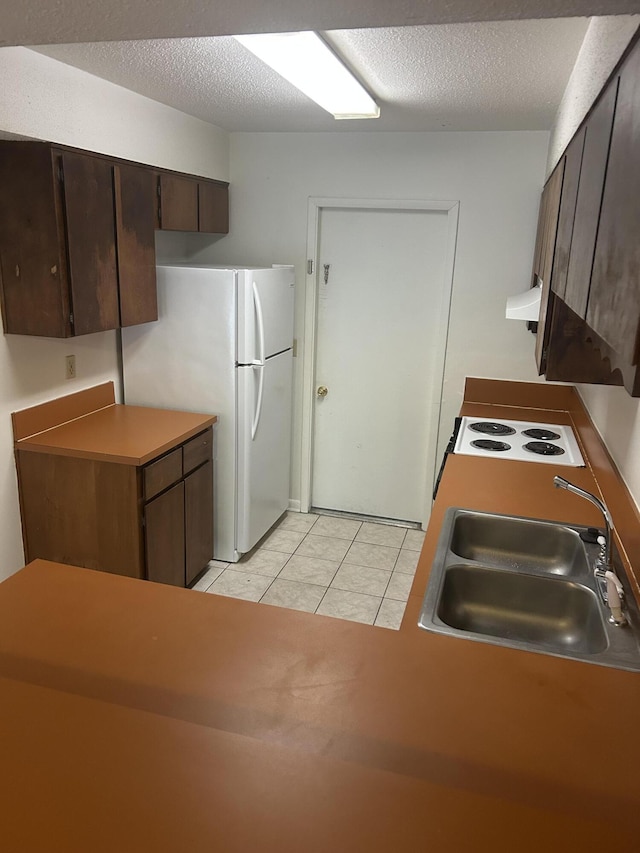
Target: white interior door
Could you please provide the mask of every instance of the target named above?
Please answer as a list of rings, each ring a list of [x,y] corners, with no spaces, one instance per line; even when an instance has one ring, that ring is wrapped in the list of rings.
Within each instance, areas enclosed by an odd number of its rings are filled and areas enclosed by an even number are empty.
[[[447,212],[441,211],[375,209],[324,208],[320,211],[315,388],[326,387],[327,395],[314,397],[311,503],[315,507],[407,521],[424,522],[428,515],[427,491],[433,482],[438,411],[433,411],[434,383],[442,384],[442,349],[446,337],[441,328],[444,301],[450,297],[446,273],[448,257]]]

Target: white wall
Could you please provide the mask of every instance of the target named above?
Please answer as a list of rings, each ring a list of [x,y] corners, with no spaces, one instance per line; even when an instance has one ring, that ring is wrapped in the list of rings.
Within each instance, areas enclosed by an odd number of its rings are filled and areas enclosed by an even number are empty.
[[[635,501],[636,505],[640,508],[640,399],[631,397],[623,388],[593,385],[580,385],[579,392],[597,429],[604,441]]]
[[[229,138],[226,132],[212,125],[53,59],[21,47],[0,48],[0,131],[12,134],[55,142],[178,171],[188,172],[221,180],[228,180],[229,160]]]
[[[228,135],[217,128],[85,73],[23,48],[0,48],[0,135],[15,135],[47,140],[173,169],[226,180],[229,172]],[[65,341],[17,336],[3,336],[0,340],[0,580],[20,568],[24,564],[10,416],[10,412],[113,379],[120,394],[116,332],[106,332]],[[67,354],[76,354],[76,380],[65,381],[64,358]],[[179,244],[168,235],[158,234],[165,255]]]
[[[563,152],[589,110],[640,24],[640,15],[621,15],[615,16],[596,17],[591,19],[574,67],[555,118],[550,140],[547,162],[547,175],[551,173]]]
[[[243,264],[295,263],[296,267],[296,336],[302,353],[308,196],[405,199],[459,199],[460,215],[445,381],[441,440],[446,440],[460,405],[465,375],[535,380],[534,339],[522,323],[503,319],[506,297],[529,287],[538,206],[549,134],[541,132],[502,133],[232,134],[231,179],[233,187],[230,234],[226,241],[193,256],[198,260]],[[302,357],[296,364],[292,499],[300,498],[300,450]]]

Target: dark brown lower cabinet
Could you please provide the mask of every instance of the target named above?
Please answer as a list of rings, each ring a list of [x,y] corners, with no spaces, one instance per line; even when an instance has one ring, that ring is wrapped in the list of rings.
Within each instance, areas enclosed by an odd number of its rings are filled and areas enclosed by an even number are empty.
[[[213,463],[209,461],[187,477],[184,482],[185,494],[185,561],[186,585],[191,584],[211,558],[213,553],[213,529],[212,525],[213,509]]]
[[[146,564],[147,579],[177,586],[185,586],[185,540],[184,501],[185,485],[180,482],[166,492],[157,497],[145,506],[144,513]]]
[[[178,586],[189,585],[205,567],[213,554],[213,466],[211,459],[179,482],[147,503],[144,508],[146,567],[146,579]]]
[[[39,558],[185,587],[192,582],[213,556],[213,488],[212,429],[208,428],[189,440],[173,447],[143,466],[17,449],[16,454],[26,562]]]

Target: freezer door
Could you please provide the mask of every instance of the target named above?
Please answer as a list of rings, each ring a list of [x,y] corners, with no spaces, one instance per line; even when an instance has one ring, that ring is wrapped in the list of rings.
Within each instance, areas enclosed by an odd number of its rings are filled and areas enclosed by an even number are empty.
[[[294,286],[295,282],[293,267],[284,266],[271,269],[238,270],[238,306],[237,363],[242,364],[262,363],[268,357],[292,347],[293,334]]]
[[[264,366],[238,367],[238,436],[237,479],[238,485],[236,511],[237,527],[237,550],[242,553],[248,552],[288,508],[291,440],[292,354],[290,350],[269,359]]]

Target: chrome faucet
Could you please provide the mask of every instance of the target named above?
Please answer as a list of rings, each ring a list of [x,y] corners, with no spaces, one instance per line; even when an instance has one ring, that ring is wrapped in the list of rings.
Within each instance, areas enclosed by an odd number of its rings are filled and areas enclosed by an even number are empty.
[[[591,493],[573,484],[559,476],[555,476],[553,481],[556,488],[560,488],[568,491],[589,501],[601,511],[605,522],[606,534],[597,538],[600,550],[594,569],[597,584],[602,600],[609,609],[611,614],[609,620],[613,625],[624,626],[627,622],[621,608],[621,601],[623,597],[623,589],[619,579],[615,573],[612,558],[612,539],[613,521],[610,513],[605,503]]]

